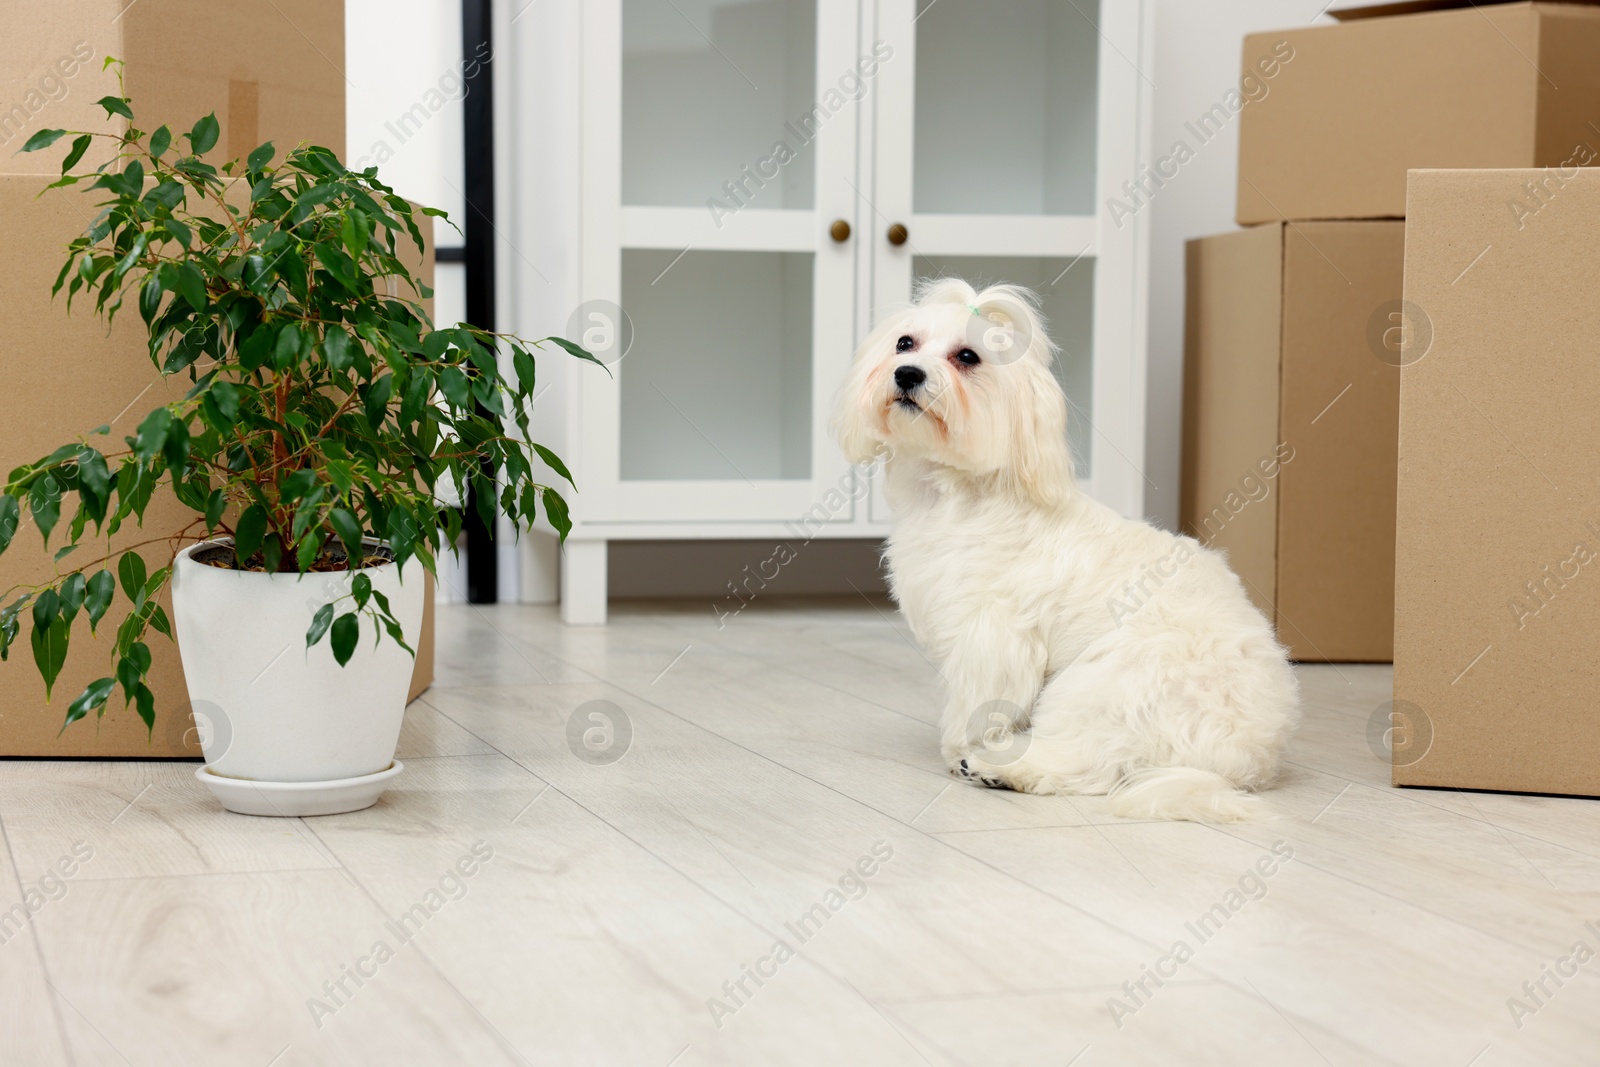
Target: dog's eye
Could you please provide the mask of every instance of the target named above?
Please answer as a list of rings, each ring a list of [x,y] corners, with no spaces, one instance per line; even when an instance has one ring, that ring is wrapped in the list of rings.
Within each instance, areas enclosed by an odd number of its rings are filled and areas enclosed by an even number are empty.
[[[964,348],[955,354],[953,358],[964,366],[970,367],[978,365],[981,361],[979,355],[969,348]]]
[[[905,352],[910,350],[915,347],[915,340],[909,335],[904,335],[898,339],[896,347],[896,352]]]

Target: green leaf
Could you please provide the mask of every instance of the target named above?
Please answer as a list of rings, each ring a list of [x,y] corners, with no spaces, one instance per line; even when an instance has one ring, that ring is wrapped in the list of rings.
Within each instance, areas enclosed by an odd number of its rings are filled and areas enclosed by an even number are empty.
[[[326,331],[323,341],[323,351],[330,366],[334,371],[343,372],[349,369],[354,361],[354,354],[352,350],[352,339],[341,327],[329,326]]]
[[[117,662],[115,678],[122,685],[125,703],[131,703],[135,693],[142,680],[142,673],[136,660],[130,655],[124,655]],[[134,642],[129,651],[136,647],[145,649],[148,656],[148,648],[140,642]]]
[[[158,606],[151,612],[149,620],[151,627],[171,639],[173,634],[170,622],[164,609]]]
[[[352,581],[352,592],[358,610],[364,608],[373,591],[370,577],[364,573],[358,573]]]
[[[450,365],[441,368],[438,374],[439,386],[452,406],[459,409],[471,410],[471,392],[469,380],[459,367]]]
[[[393,640],[414,657],[416,655],[415,651],[404,639],[403,632],[397,621],[390,617],[384,617],[381,621],[386,631]]]
[[[318,486],[302,498],[295,512],[291,527],[291,539],[301,540],[314,524],[319,521],[318,509],[326,493],[326,487]],[[306,542],[302,541],[296,557],[302,561],[301,570],[307,569],[316,558],[314,553],[307,555]]]
[[[60,673],[66,657],[69,635],[69,624],[57,616],[46,628],[34,627],[31,637],[32,647],[35,663],[45,683],[47,703],[52,693],[54,684]]]
[[[359,638],[359,617],[352,611],[338,617],[333,623],[331,635],[332,649],[336,660],[340,666],[346,665],[352,656]]]
[[[86,446],[80,451],[78,458],[80,496],[90,504],[93,517],[97,520],[103,516],[110,499],[110,473],[103,455],[96,449]]]
[[[50,146],[67,133],[64,129],[42,129],[33,134],[25,143],[18,154],[41,150]]]
[[[562,497],[553,489],[547,487],[542,490],[542,497],[549,520],[558,533],[560,540],[564,542],[572,526],[567,505]]]
[[[330,603],[320,607],[315,614],[312,622],[306,633],[306,647],[310,648],[316,644],[328,630],[333,621],[335,607]]]
[[[65,174],[80,161],[92,143],[92,136],[88,134],[82,134],[74,139],[71,149],[63,161],[60,171]]]
[[[205,279],[198,268],[193,263],[185,262],[178,267],[176,280],[178,291],[196,312],[204,312],[209,304]]]
[[[247,371],[254,371],[266,362],[275,344],[276,333],[275,328],[267,325],[261,325],[251,332],[239,347],[239,358],[241,367]]]
[[[208,336],[213,328],[206,326],[202,326],[197,322],[194,327],[188,330],[181,336],[163,364],[162,373],[168,375],[174,374],[190,366],[204,354],[208,343]]]
[[[325,539],[320,529],[299,541],[295,551],[295,559],[298,570],[302,573],[308,572],[320,555]]]
[[[575,357],[592,362],[603,367],[610,373],[609,368],[600,360],[581,346],[563,338],[553,336],[545,339],[553,342]]]
[[[365,254],[368,244],[368,232],[366,216],[359,208],[351,207],[342,220],[341,229],[341,237],[345,247],[351,257],[358,260]]]
[[[174,420],[170,426],[164,442],[163,453],[175,481],[182,478],[185,464],[189,455],[191,435],[187,426],[183,421]]]
[[[139,425],[134,447],[135,452],[141,459],[149,461],[162,452],[173,423],[172,414],[166,407],[153,409]]]
[[[269,141],[257,147],[248,155],[246,163],[248,169],[252,171],[260,171],[271,161],[275,153],[274,144]]]
[[[167,151],[171,144],[172,136],[170,128],[166,125],[162,125],[150,136],[149,149],[152,156],[159,157]]]
[[[164,179],[144,196],[143,201],[147,208],[153,206],[165,209],[169,211],[177,207],[183,200],[185,196],[185,189],[181,182],[170,179]]]
[[[214,531],[219,524],[227,502],[224,490],[220,486],[211,492],[207,499],[205,518],[208,531]]]
[[[298,500],[310,493],[317,484],[317,471],[311,468],[304,468],[293,472],[282,479],[280,491],[283,502],[288,503]]]
[[[81,572],[74,572],[60,587],[61,617],[70,624],[85,602],[86,594],[86,580]]]
[[[297,197],[294,206],[296,213],[303,210],[309,213],[310,209],[327,203],[342,193],[344,189],[336,184],[319,184],[313,186]]]
[[[329,512],[328,521],[346,548],[349,569],[357,567],[363,555],[363,537],[360,523],[350,511],[340,508],[334,508]]]
[[[0,660],[9,660],[9,651],[17,636],[20,628],[17,616],[30,599],[31,594],[23,594],[14,602],[0,611]]]
[[[135,691],[135,703],[137,712],[147,727],[147,737],[152,736],[155,719],[153,691],[146,685],[141,683]]]
[[[571,475],[561,459],[554,453],[544,446],[530,442],[531,446],[544,462],[548,466],[575,488],[575,484]]]
[[[402,426],[413,426],[422,419],[432,391],[434,378],[431,372],[425,367],[413,366],[409,379],[405,388],[398,418]]]
[[[85,717],[89,711],[103,708],[115,684],[115,678],[105,677],[90,682],[79,696],[73,701],[69,707],[63,727]]]
[[[370,426],[375,430],[381,426],[385,418],[393,387],[393,375],[385,374],[368,388],[364,403],[366,417]]]
[[[148,578],[146,565],[141,556],[129,550],[123,554],[118,563],[117,573],[124,593],[129,599],[137,602],[141,599]]]
[[[513,351],[513,366],[516,372],[521,390],[530,395],[535,391],[535,364],[531,355],[520,348]]]
[[[394,553],[398,563],[402,564],[415,553],[419,534],[416,522],[403,506],[394,506],[389,513],[386,530],[386,542]]]
[[[143,189],[145,174],[143,164],[136,159],[128,163],[121,173],[104,173],[97,184],[102,184],[125,196],[138,197]]]
[[[35,599],[32,613],[34,626],[38,628],[48,628],[60,615],[60,598],[55,589],[46,589]]]
[[[265,569],[269,572],[277,572],[281,564],[283,548],[278,534],[272,532],[262,542],[262,551]]]
[[[20,522],[20,504],[16,497],[9,494],[0,495],[0,553],[4,552],[14,537]]]
[[[158,272],[152,272],[140,291],[138,307],[142,318],[147,325],[151,324],[159,313],[162,300],[165,290],[161,283]]]
[[[238,564],[242,565],[261,548],[267,527],[268,517],[266,510],[259,504],[252,504],[241,515],[235,527],[235,553]]]
[[[92,633],[107,612],[115,591],[115,580],[109,570],[103,569],[88,579],[86,587],[87,593],[85,603]]]
[[[189,135],[191,148],[194,154],[203,155],[216,145],[219,134],[219,124],[214,112],[199,120],[192,129]]]
[[[212,385],[208,393],[215,401],[217,409],[230,424],[238,420],[240,409],[240,392],[237,386],[232,383],[224,381],[219,381]]]
[[[114,115],[119,115],[131,121],[134,117],[126,98],[107,95],[96,102],[107,111],[107,117]]]
[[[274,349],[273,358],[273,365],[282,371],[294,366],[299,360],[304,349],[303,342],[304,336],[299,326],[294,323],[289,323],[280,329]]]
[[[185,250],[189,249],[192,239],[192,234],[188,225],[175,218],[170,217],[162,220],[162,225]]]
[[[51,473],[35,481],[29,492],[29,502],[34,521],[44,538],[44,542],[47,546],[49,537],[59,518],[62,493],[55,475]]]
[[[149,575],[144,587],[145,596],[147,600],[153,599],[161,588],[167,581],[171,573],[171,567],[162,567]]]
[[[344,286],[354,292],[361,288],[361,280],[358,275],[358,270],[349,256],[331,243],[319,242],[314,247],[316,258],[330,274]]]

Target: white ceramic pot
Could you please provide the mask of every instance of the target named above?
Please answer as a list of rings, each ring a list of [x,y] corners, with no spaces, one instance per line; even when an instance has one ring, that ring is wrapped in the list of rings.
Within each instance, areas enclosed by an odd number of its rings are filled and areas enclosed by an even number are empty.
[[[236,795],[239,779],[258,784],[262,798],[249,813],[299,815],[352,810],[352,796],[372,804],[381,790],[362,789],[360,783],[377,775],[389,780],[413,668],[412,657],[386,634],[374,645],[375,623],[363,614],[356,652],[343,668],[334,659],[329,635],[308,650],[304,637],[318,608],[349,593],[355,572],[288,574],[236,571],[196,562],[190,557],[208,543],[189,547],[177,554],[171,586],[175,628],[184,673],[206,762],[201,779],[230,778]],[[403,582],[394,563],[361,570],[387,598],[409,644],[415,647],[423,616],[423,567],[413,560]],[[328,812],[316,811],[319,801],[307,801],[306,783],[339,783],[345,794],[325,802]],[[273,811],[271,786],[297,782],[295,810]],[[212,787],[226,807],[244,810],[228,799],[230,791]],[[334,610],[341,615],[354,604],[347,599]]]

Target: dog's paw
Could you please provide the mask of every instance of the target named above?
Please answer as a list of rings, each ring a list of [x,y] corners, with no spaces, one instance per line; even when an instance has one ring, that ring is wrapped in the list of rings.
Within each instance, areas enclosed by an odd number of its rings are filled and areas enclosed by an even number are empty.
[[[961,780],[993,789],[1006,789],[1010,787],[1001,779],[992,775],[982,773],[972,768],[964,757],[952,769],[952,773]]]

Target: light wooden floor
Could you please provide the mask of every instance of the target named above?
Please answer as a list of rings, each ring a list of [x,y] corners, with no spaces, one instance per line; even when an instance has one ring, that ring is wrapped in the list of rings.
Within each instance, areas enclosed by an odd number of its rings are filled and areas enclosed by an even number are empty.
[[[9,907],[75,846],[93,855],[45,895],[31,922],[0,945],[0,1063],[11,1065],[630,1065],[1173,1065],[1592,1065],[1600,1061],[1600,959],[1531,1000],[1522,987],[1556,970],[1578,940],[1600,951],[1600,802],[1392,789],[1367,739],[1369,718],[1389,696],[1387,667],[1302,667],[1307,716],[1282,786],[1268,795],[1276,820],[1226,828],[1115,821],[1099,799],[1036,798],[954,784],[936,753],[936,677],[893,617],[859,600],[853,605],[752,607],[719,630],[705,606],[620,608],[608,629],[564,630],[549,609],[452,607],[441,612],[440,683],[410,711],[400,753],[408,770],[373,810],[294,822],[225,815],[192,779],[193,765],[0,762],[0,908]],[[618,762],[587,762],[569,747],[569,718],[596,699],[623,711],[611,735]],[[1278,841],[1293,857],[1260,880],[1250,874]],[[1158,966],[1172,977],[1132,999],[1123,988]],[[1165,958],[1180,940],[1190,949],[1181,965]],[[1218,904],[1204,937],[1190,928]],[[1508,997],[1533,1010],[1514,1022]]]

